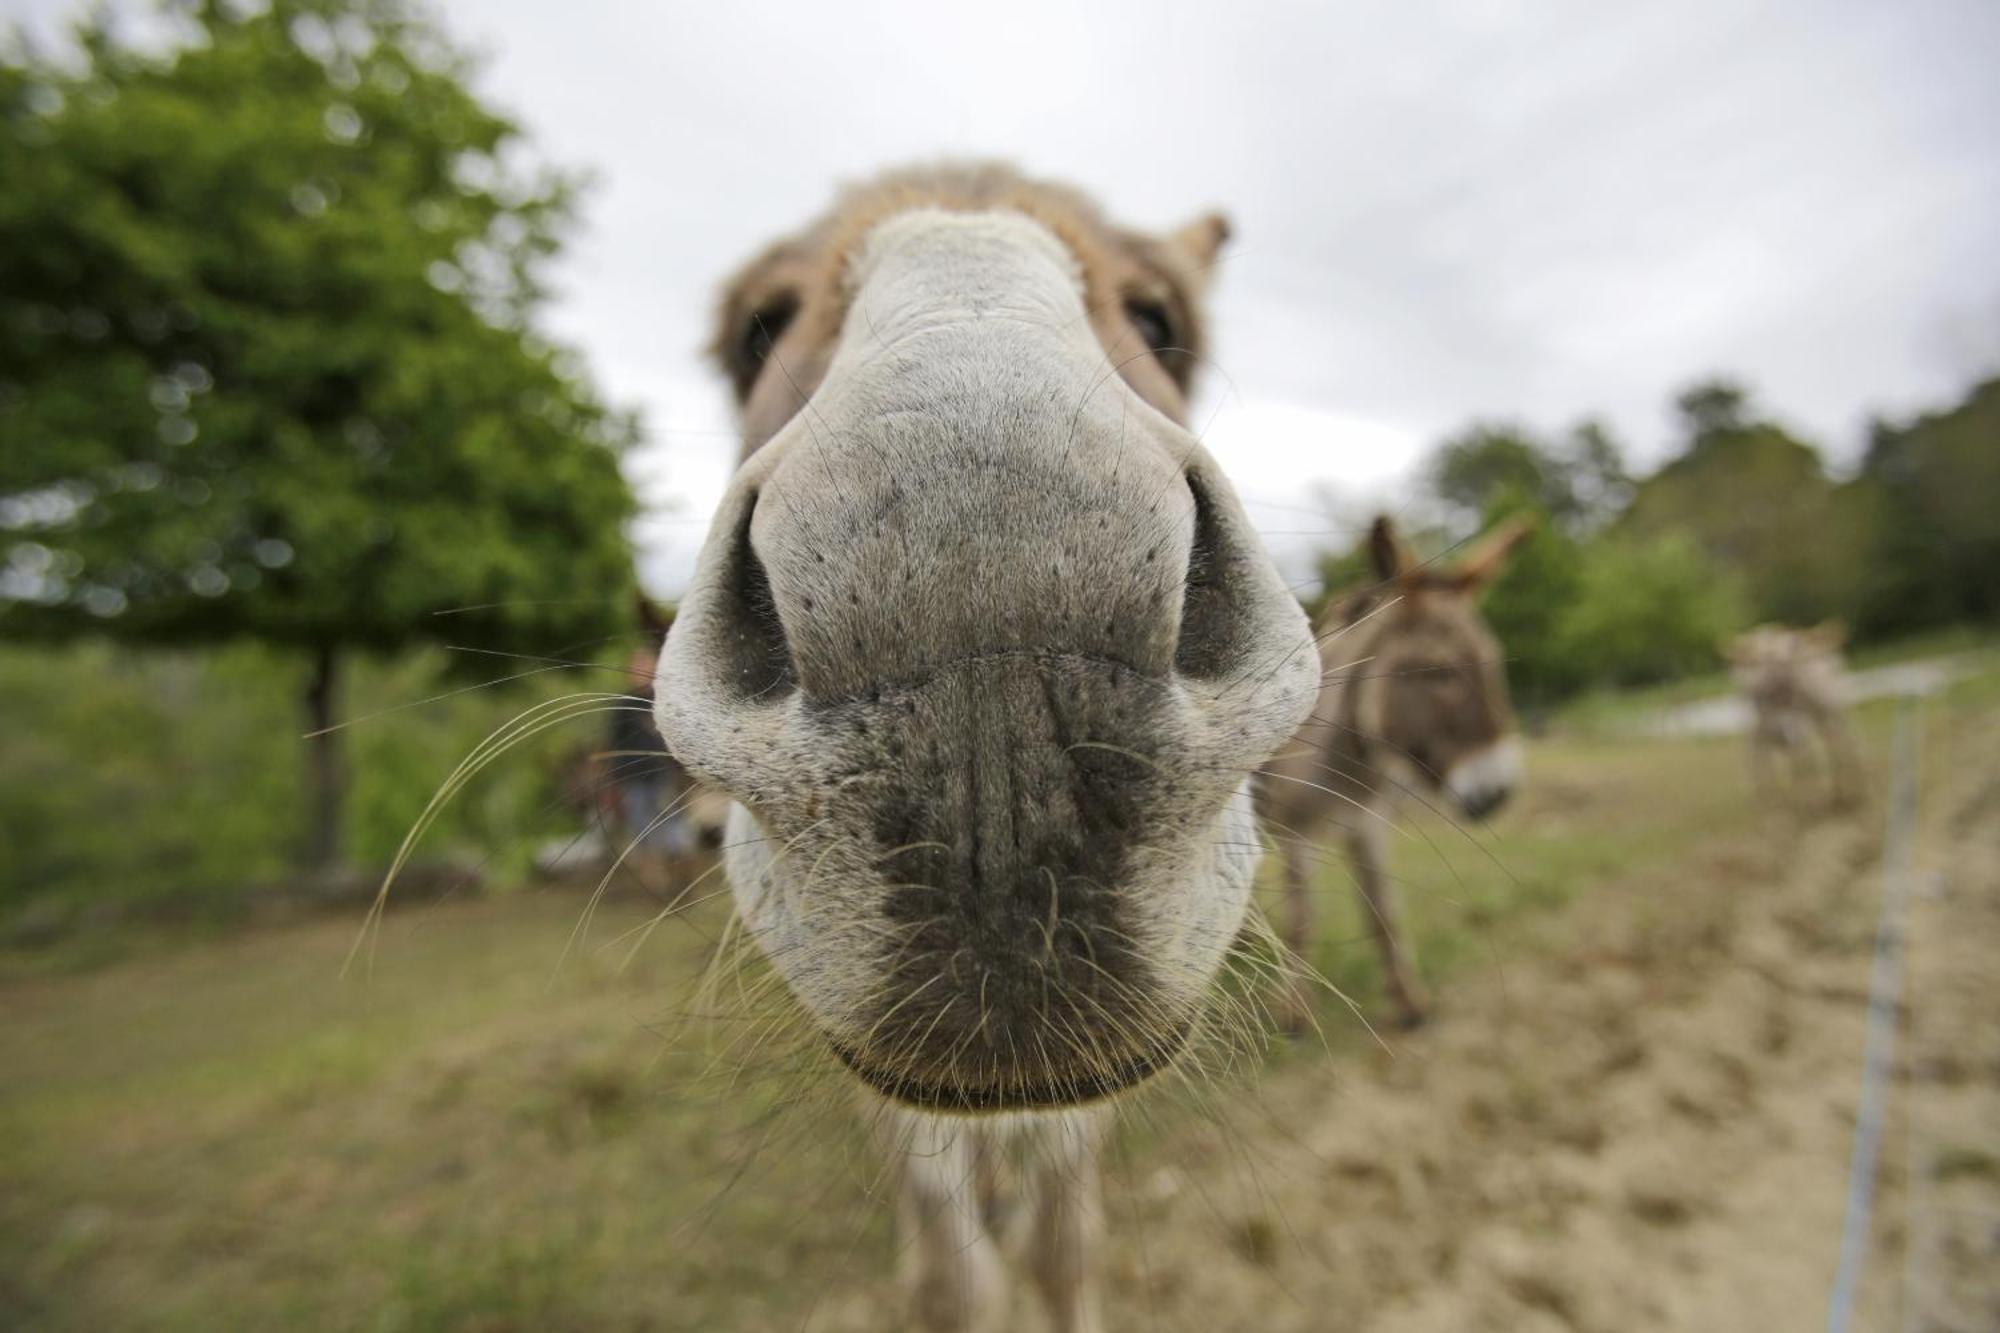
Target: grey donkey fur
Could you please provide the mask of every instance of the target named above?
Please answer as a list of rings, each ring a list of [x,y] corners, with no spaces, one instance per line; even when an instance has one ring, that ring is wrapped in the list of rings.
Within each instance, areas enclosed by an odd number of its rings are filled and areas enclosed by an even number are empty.
[[[654,713],[676,756],[734,799],[725,862],[740,919],[825,1043],[868,1092],[880,1139],[898,1165],[913,1317],[932,1330],[1009,1327],[988,1166],[1009,1151],[1021,1156],[1031,1205],[1021,1247],[1057,1329],[1100,1327],[1092,1270],[1102,1221],[1096,1157],[1111,1097],[1172,1065],[1199,1021],[1248,910],[1257,851],[1250,778],[1312,708],[1321,670],[1304,617],[1252,532],[1225,477],[1183,424],[1201,283],[1227,228],[1211,217],[1162,239],[1117,230],[1077,194],[984,166],[897,175],[846,195],[826,218],[764,253],[730,285],[717,347],[742,402],[746,457],[719,510],[661,660]]]

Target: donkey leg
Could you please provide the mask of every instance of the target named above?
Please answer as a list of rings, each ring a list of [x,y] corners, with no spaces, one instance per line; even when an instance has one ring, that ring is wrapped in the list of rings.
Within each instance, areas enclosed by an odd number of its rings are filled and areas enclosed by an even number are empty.
[[[1785,746],[1784,753],[1788,777],[1788,803],[1794,812],[1802,816],[1809,816],[1817,811],[1818,803],[1815,794],[1821,783],[1817,770],[1821,758],[1814,752],[1811,735],[1793,735]]]
[[[1865,789],[1865,770],[1856,737],[1848,718],[1843,713],[1831,711],[1823,718],[1821,730],[1831,769],[1833,801],[1837,808],[1850,808],[1859,803]]]
[[[929,1333],[992,1333],[1006,1326],[1006,1277],[998,1247],[986,1228],[978,1177],[980,1152],[974,1136],[987,1132],[972,1123],[890,1108],[880,1117],[881,1135],[898,1175],[902,1273],[914,1327]]]
[[[1283,941],[1292,958],[1287,961],[1286,976],[1274,1005],[1279,1025],[1287,1032],[1295,1035],[1305,1031],[1311,1023],[1311,993],[1308,981],[1312,940],[1313,907],[1304,854],[1298,837],[1281,832],[1276,839],[1281,859],[1283,879]]]
[[[1347,829],[1347,847],[1362,905],[1382,957],[1386,987],[1400,1023],[1406,1027],[1419,1026],[1428,1016],[1429,998],[1419,976],[1402,921],[1400,903],[1384,872],[1380,835],[1370,822]]]
[[[1753,732],[1748,743],[1748,762],[1753,798],[1760,802],[1769,802],[1775,790],[1774,777],[1770,740],[1759,730]]]
[[[1027,1256],[1032,1277],[1047,1307],[1052,1333],[1101,1333],[1102,1321],[1098,1285],[1097,1262],[1105,1225],[1099,1156],[1109,1119],[1109,1110],[1094,1108],[1068,1112],[1050,1119],[1035,1142],[1035,1209]]]

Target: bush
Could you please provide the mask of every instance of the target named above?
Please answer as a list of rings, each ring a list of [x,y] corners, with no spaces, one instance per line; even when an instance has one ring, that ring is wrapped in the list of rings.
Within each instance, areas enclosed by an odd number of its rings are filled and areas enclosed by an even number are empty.
[[[1718,660],[1718,643],[1746,622],[1746,600],[1738,582],[1708,559],[1691,539],[1677,534],[1648,539],[1608,538],[1593,544],[1582,562],[1575,600],[1557,622],[1553,649],[1576,674],[1578,683],[1594,686],[1633,686],[1655,683],[1714,667]]]
[[[34,908],[38,917],[65,913],[87,902],[121,906],[169,898],[190,911],[216,907],[241,885],[270,877],[282,868],[297,839],[297,732],[289,682],[262,651],[237,649],[205,655],[158,654],[143,658],[93,642],[66,649],[10,649],[0,656],[0,709],[12,721],[0,760],[0,907],[11,922]]]
[[[1582,544],[1546,519],[1535,533],[1512,552],[1503,571],[1484,598],[1481,608],[1506,654],[1509,683],[1519,706],[1531,713],[1553,704],[1590,683],[1564,649],[1562,626],[1577,602],[1586,558]],[[1488,527],[1501,516],[1498,507],[1489,517]]]
[[[234,913],[258,890],[283,881],[305,834],[298,758],[303,742],[294,699],[307,667],[297,656],[247,643],[210,651],[141,651],[85,644],[0,650],[0,711],[15,722],[0,753],[0,934],[45,934],[97,907],[215,917]],[[551,673],[506,686],[450,694],[418,708],[405,706],[466,686],[446,669],[447,655],[433,651],[355,664],[346,697],[352,716],[362,719],[346,735],[353,782],[345,829],[359,867],[384,866],[441,781],[484,736],[527,706],[572,690],[622,689],[611,675]],[[527,866],[535,843],[575,824],[555,800],[557,755],[604,732],[604,717],[592,716],[542,733],[501,757],[448,808],[417,854],[473,861],[501,881]]]

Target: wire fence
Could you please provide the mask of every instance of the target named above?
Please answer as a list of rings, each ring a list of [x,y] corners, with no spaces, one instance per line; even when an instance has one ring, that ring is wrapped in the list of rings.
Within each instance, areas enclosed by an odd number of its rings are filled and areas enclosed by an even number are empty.
[[[1827,1333],[1849,1333],[1868,1256],[1881,1145],[1888,1104],[1903,985],[1906,926],[1918,797],[1917,771],[1920,733],[1917,696],[1904,695],[1897,713],[1882,865],[1883,897],[1874,943],[1861,1088],[1838,1265],[1828,1305]]]

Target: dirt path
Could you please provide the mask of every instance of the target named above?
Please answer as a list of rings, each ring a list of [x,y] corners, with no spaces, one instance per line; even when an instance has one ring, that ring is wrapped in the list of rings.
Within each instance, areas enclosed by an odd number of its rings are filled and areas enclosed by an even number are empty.
[[[1115,1225],[1114,1308],[1143,1312],[1130,1327],[1445,1333],[1458,1330],[1803,1329],[1823,1327],[1842,1223],[1879,887],[1880,809],[1801,826],[1781,816],[1659,874],[1618,883],[1546,923],[1544,947],[1524,951],[1482,995],[1461,994],[1437,1024],[1363,1065],[1318,1062],[1267,1079],[1256,1111],[1232,1116],[1233,1135],[1208,1126],[1181,1134],[1139,1168]],[[1933,704],[1918,861],[1944,891],[1919,890],[1913,908],[1909,1002],[1870,1251],[1854,1327],[1982,1330],[2000,1327],[2000,1028],[2000,968],[2000,780],[1989,761],[2000,734],[1992,713],[1948,717]]]
[[[1970,772],[1956,782],[1963,799],[1937,805],[1929,830],[1936,853],[1925,860],[1912,911],[1903,1112],[1904,1164],[1908,1179],[1905,1277],[1909,1296],[1921,1318],[1908,1323],[1919,1330],[2000,1330],[2000,946],[2000,775],[1990,762],[2000,744],[2000,726],[1988,725],[1952,735],[1927,769],[1932,773],[1963,763]]]

